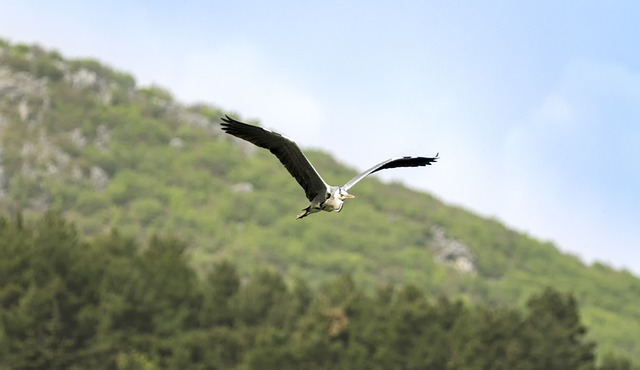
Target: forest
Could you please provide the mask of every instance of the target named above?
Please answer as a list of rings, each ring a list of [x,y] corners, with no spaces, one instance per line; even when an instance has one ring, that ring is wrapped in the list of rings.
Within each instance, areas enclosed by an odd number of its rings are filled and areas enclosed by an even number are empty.
[[[268,268],[258,269],[247,279],[242,279],[232,261],[220,261],[201,275],[191,265],[187,244],[169,236],[153,236],[145,246],[114,231],[89,241],[80,238],[75,227],[56,214],[50,213],[35,222],[25,222],[20,215],[12,219],[0,218],[0,369],[387,369],[603,369],[634,369],[631,360],[609,354],[597,363],[594,353],[597,344],[586,338],[587,329],[581,321],[578,303],[573,295],[549,288],[540,291],[528,298],[525,309],[476,305],[430,293],[413,285],[380,286],[372,293],[366,292],[347,274],[313,290],[304,280],[286,283],[280,274]]]

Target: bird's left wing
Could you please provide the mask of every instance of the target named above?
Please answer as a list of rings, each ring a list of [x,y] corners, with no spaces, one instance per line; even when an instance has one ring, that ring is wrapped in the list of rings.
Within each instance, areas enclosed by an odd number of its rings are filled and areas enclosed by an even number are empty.
[[[380,170],[403,167],[416,167],[430,165],[438,160],[439,154],[434,157],[413,157],[409,156],[392,158],[377,164],[358,175],[345,184],[342,189],[346,191],[367,176]]]
[[[229,134],[248,141],[260,147],[267,149],[278,158],[283,165],[296,180],[304,190],[307,198],[311,201],[315,198],[318,193],[327,191],[328,186],[312,165],[304,155],[296,143],[288,138],[278,133],[259,127],[240,122],[229,117],[225,116],[221,125],[223,130]]]

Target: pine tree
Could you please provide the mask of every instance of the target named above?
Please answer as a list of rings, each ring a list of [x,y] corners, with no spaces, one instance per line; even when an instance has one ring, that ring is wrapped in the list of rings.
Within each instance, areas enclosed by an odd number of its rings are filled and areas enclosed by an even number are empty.
[[[586,328],[581,324],[577,302],[571,294],[563,294],[547,287],[541,294],[531,297],[527,304],[528,312],[523,328],[529,350],[529,359],[536,369],[563,370],[569,369],[584,370],[594,369],[594,344],[586,339]]]

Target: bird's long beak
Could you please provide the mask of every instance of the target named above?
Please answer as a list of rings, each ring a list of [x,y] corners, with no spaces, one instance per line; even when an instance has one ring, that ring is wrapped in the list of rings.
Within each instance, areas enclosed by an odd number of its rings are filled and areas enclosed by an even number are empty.
[[[351,194],[347,194],[343,195],[343,198],[347,199],[354,198],[355,198],[355,196]]]

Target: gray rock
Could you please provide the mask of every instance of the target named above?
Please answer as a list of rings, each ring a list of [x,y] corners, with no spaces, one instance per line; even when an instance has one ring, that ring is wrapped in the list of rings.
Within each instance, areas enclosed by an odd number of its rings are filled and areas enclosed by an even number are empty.
[[[97,86],[98,82],[98,77],[96,73],[86,69],[82,68],[77,71],[65,74],[65,80],[74,88],[79,89],[83,89]]]
[[[94,145],[99,149],[103,151],[107,150],[110,139],[110,133],[106,126],[104,125],[99,125],[97,128],[96,137],[94,141]]]
[[[97,166],[91,166],[90,169],[90,179],[93,185],[95,191],[101,191],[105,189],[109,181],[109,177],[105,170]]]
[[[182,148],[184,145],[184,141],[180,138],[175,137],[170,140],[169,145],[170,147],[180,149],[178,148]]]
[[[241,182],[235,184],[231,186],[231,190],[236,193],[244,193],[253,192],[254,190],[254,186],[252,183],[248,182]]]
[[[0,199],[4,197],[6,195],[7,189],[7,179],[4,168],[3,163],[3,156],[2,149],[0,146]]]
[[[85,147],[87,143],[87,141],[86,137],[82,134],[82,130],[80,128],[76,128],[71,131],[71,132],[70,136],[73,143],[77,148],[81,149]]]
[[[435,255],[436,259],[440,262],[450,265],[458,271],[462,273],[477,273],[477,264],[476,259],[469,246],[457,240],[448,237],[444,228],[440,226],[434,226],[432,229],[432,233],[431,248]]]
[[[48,83],[45,78],[39,79],[28,73],[24,72],[15,72],[7,68],[0,67],[0,95],[2,95],[4,101],[17,102],[24,99],[31,98],[43,98],[47,97],[48,91]]]

